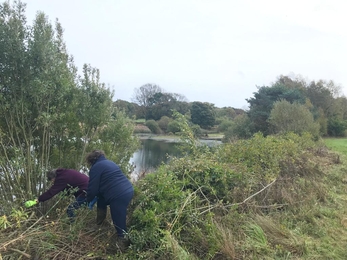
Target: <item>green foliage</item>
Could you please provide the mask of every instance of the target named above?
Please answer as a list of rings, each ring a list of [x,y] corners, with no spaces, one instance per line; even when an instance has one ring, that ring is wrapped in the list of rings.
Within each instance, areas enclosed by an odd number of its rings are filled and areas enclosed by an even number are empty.
[[[346,136],[347,124],[347,120],[342,120],[335,117],[333,117],[328,120],[328,129],[327,129],[329,136],[339,137],[343,137]]]
[[[218,126],[218,131],[221,132],[226,132],[228,128],[232,126],[233,125],[233,121],[229,120],[222,120]]]
[[[138,104],[140,109],[142,113],[136,113],[139,115],[143,115],[147,120],[151,119],[155,120],[159,120],[162,116],[166,116],[171,117],[173,109],[179,112],[185,114],[188,110],[188,104],[185,97],[179,94],[173,93],[165,93],[162,88],[155,84],[145,84],[139,88],[134,90],[134,101]]]
[[[160,120],[159,119],[158,124],[162,131],[163,130],[166,134],[168,131],[168,125],[172,120],[172,119],[166,116],[162,116]],[[171,132],[170,130],[169,132]]]
[[[168,123],[167,132],[175,133],[180,132],[181,128],[180,130],[180,126],[179,122],[178,122],[174,120]]]
[[[247,114],[243,114],[236,117],[232,123],[230,127],[229,126],[224,134],[223,140],[222,140],[224,143],[229,142],[235,139],[246,139],[252,137],[251,123],[250,119]]]
[[[102,149],[106,154],[109,159],[116,162],[122,169],[125,174],[130,173],[134,170],[130,168],[129,161],[133,154],[135,150],[137,150],[140,145],[140,141],[137,137],[133,135],[135,126],[132,120],[126,117],[125,113],[120,111],[116,110],[113,115],[111,120],[104,126],[106,127],[100,129],[98,135],[98,140],[89,144],[89,150],[98,149]]]
[[[221,118],[229,119],[230,120],[236,117],[237,115],[237,113],[234,108],[230,107],[225,107],[221,108],[215,108],[216,116],[216,117]]]
[[[8,2],[0,3],[0,58],[1,62],[0,85],[0,156],[1,179],[0,200],[7,204],[13,202],[15,198],[18,203],[28,197],[32,198],[43,192],[46,188],[45,172],[49,169],[59,167],[82,169],[85,163],[84,158],[89,145],[96,147],[96,142],[102,140],[103,147],[111,152],[115,150],[110,148],[116,145],[124,150],[114,156],[126,167],[125,162],[136,149],[135,140],[132,136],[133,126],[117,117],[118,122],[113,121],[112,91],[100,82],[100,72],[89,65],[84,65],[82,77],[78,76],[72,58],[67,52],[63,38],[63,28],[57,21],[53,27],[44,13],[39,12],[31,26],[27,24],[25,14],[25,5],[19,1],[15,1],[12,5]]]
[[[191,120],[193,124],[197,124],[202,128],[208,129],[214,126],[216,117],[213,104],[200,102],[194,102],[192,103],[191,112]]]
[[[319,135],[319,126],[314,120],[312,113],[303,105],[294,102],[293,104],[285,100],[281,100],[275,102],[269,118],[270,123],[274,129],[274,133],[281,133],[292,132],[300,135],[305,132],[310,132],[313,136],[318,137]]]
[[[137,104],[133,103],[123,100],[118,99],[113,103],[114,107],[121,111],[123,111],[126,115],[127,117],[132,118],[137,118],[137,116],[136,112],[139,108],[139,106]]]
[[[264,86],[259,88],[257,93],[256,91],[253,98],[247,99],[250,106],[248,113],[250,119],[252,123],[254,133],[259,131],[266,135],[270,133],[268,120],[271,111],[273,107],[274,102],[278,101],[282,99],[292,102],[296,101],[301,104],[305,103],[305,97],[303,92],[301,89],[291,88],[281,84],[276,84],[270,87]]]
[[[145,179],[139,181],[137,185],[138,192],[137,190],[132,206],[134,209],[131,219],[131,224],[132,228],[129,233],[131,238],[139,249],[142,249],[148,247],[160,247],[160,240],[163,236],[162,230],[169,230],[173,228],[178,213],[176,210],[183,206],[182,203],[188,198],[189,194],[188,192],[182,192],[180,181],[171,173],[159,169],[157,173],[153,174],[148,174]]]
[[[157,122],[156,121],[151,119],[152,120],[147,120],[146,122],[146,126],[150,129],[152,133],[157,134],[163,133],[162,132],[162,131],[159,126]]]

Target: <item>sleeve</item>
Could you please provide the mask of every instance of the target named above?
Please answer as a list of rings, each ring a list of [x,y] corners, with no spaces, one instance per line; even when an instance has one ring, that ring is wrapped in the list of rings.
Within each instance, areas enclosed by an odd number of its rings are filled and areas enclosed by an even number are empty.
[[[91,202],[99,193],[100,177],[100,175],[94,167],[93,166],[90,170],[89,175],[89,181],[87,191],[87,202]]]
[[[63,180],[59,179],[56,179],[54,183],[50,188],[50,189],[45,192],[41,195],[39,196],[38,200],[39,202],[43,202],[50,199],[57,194],[62,191],[67,187],[67,183]]]

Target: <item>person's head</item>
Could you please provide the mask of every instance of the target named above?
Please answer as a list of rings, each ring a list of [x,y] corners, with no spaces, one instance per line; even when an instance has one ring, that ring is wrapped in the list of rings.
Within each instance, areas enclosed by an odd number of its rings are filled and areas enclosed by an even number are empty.
[[[86,156],[86,160],[89,165],[93,165],[101,156],[104,156],[105,158],[105,154],[104,151],[100,150],[95,150],[91,152]]]
[[[49,171],[46,173],[47,180],[50,182],[54,181],[54,180],[56,177],[56,173],[57,169],[53,169]]]

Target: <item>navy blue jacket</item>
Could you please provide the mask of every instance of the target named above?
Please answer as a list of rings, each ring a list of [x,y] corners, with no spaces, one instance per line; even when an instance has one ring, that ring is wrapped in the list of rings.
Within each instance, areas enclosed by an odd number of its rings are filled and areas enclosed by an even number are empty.
[[[89,173],[89,182],[87,192],[87,201],[89,202],[93,200],[95,196],[102,197],[105,199],[106,203],[110,203],[112,200],[117,198],[123,194],[133,191],[133,187],[131,183],[127,177],[123,173],[118,165],[102,156],[91,166]]]

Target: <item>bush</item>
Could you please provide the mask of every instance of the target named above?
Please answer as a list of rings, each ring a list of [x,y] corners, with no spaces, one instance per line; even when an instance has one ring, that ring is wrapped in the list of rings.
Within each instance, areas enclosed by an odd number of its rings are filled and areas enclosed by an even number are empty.
[[[146,122],[146,126],[150,129],[152,133],[157,134],[161,134],[162,132],[162,131],[159,126],[157,122],[154,120],[147,120]]]
[[[176,133],[181,131],[181,128],[179,122],[178,122],[174,120],[175,121],[171,121],[168,125],[167,130],[169,132]]]
[[[141,124],[137,124],[134,129],[134,133],[151,133],[151,130],[145,125]]]
[[[221,132],[226,132],[228,128],[232,126],[233,122],[234,121],[228,120],[223,120],[218,126],[218,131]]]
[[[251,137],[252,135],[251,122],[247,114],[243,114],[236,117],[233,122],[231,126],[227,129],[224,135],[222,142],[227,143],[225,142],[229,142],[234,139],[246,139]]]
[[[337,118],[332,118],[328,120],[328,135],[330,136],[339,137],[343,137],[345,136],[345,132],[347,128],[347,121],[345,120],[341,120]]]
[[[168,126],[168,124],[173,120],[169,118],[170,117],[164,116],[158,121],[158,124],[162,131],[164,131],[166,134]]]

